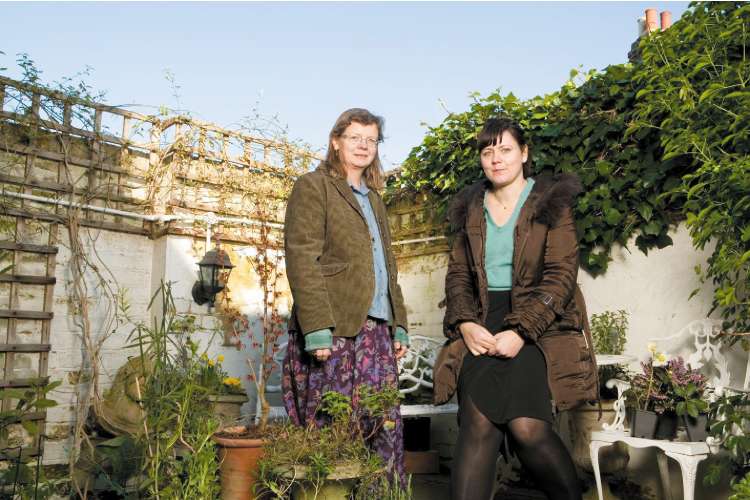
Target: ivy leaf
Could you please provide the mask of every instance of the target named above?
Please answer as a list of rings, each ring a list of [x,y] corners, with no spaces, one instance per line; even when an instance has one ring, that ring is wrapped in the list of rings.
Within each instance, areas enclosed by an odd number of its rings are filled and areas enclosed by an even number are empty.
[[[646,203],[643,203],[638,206],[638,211],[641,216],[646,222],[650,221],[653,214],[653,210],[652,206]]]
[[[604,177],[608,177],[611,174],[613,167],[611,163],[607,161],[599,161],[596,163],[596,167],[599,174]]]
[[[661,233],[662,229],[662,225],[658,221],[652,220],[642,228],[643,233],[651,236],[655,236]]]
[[[611,208],[606,211],[605,216],[605,220],[609,225],[614,226],[618,224],[622,219],[622,215],[616,208]]]

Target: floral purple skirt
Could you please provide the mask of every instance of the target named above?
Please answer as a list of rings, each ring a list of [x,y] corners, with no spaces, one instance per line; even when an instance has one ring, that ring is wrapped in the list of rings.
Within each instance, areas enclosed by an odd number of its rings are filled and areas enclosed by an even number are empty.
[[[320,427],[324,422],[315,416],[323,393],[334,390],[352,398],[355,388],[363,384],[376,389],[398,385],[398,372],[387,323],[369,319],[354,338],[333,337],[332,354],[326,362],[319,362],[304,351],[304,337],[296,332],[290,332],[287,352],[283,362],[282,383],[282,392],[285,408],[292,422],[297,425],[307,425],[313,422]],[[400,482],[404,484],[403,441],[403,431],[400,408],[392,409],[388,419],[396,423],[390,429],[384,426],[373,436],[368,444],[385,462],[390,473],[398,475]],[[353,405],[358,402],[353,397]]]

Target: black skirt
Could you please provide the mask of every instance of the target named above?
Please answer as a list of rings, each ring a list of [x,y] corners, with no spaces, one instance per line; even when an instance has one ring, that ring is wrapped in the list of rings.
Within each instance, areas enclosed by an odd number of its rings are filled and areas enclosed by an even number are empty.
[[[458,393],[459,405],[468,395],[479,410],[492,422],[502,425],[517,417],[531,417],[553,423],[551,394],[548,386],[546,364],[543,354],[537,346],[531,343],[526,343],[515,357],[509,359],[486,355],[474,356],[469,352],[464,358],[458,381]],[[504,318],[511,309],[510,291],[489,291],[490,306],[485,327],[493,334],[506,330]]]

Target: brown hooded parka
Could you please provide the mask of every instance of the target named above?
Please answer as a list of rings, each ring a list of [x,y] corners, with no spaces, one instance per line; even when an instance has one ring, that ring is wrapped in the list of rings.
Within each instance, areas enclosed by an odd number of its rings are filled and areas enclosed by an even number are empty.
[[[579,262],[576,231],[572,213],[572,203],[581,188],[578,178],[568,173],[555,176],[543,175],[538,177],[529,196],[521,210],[515,228],[511,304],[512,310],[506,317],[506,323],[526,340],[535,343],[544,355],[547,367],[548,382],[557,410],[566,410],[598,398],[597,370],[583,297],[576,283]],[[484,193],[489,187],[489,181],[481,181],[462,190],[455,198],[449,211],[449,218],[455,234],[446,277],[446,298],[447,308],[444,320],[444,333],[452,342],[443,349],[436,363],[434,372],[435,404],[445,403],[455,391],[463,356],[468,352],[456,326],[468,320],[484,325],[488,309],[488,283],[484,264],[486,229],[483,205]]]

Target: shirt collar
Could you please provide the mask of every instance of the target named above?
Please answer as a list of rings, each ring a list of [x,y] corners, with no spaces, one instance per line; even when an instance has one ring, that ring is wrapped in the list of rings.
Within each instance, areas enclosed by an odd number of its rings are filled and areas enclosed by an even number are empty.
[[[359,188],[356,187],[347,181],[347,182],[354,192],[355,192],[362,195],[366,195],[369,193],[369,189],[364,181],[362,179],[362,181]]]

